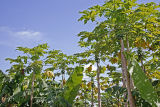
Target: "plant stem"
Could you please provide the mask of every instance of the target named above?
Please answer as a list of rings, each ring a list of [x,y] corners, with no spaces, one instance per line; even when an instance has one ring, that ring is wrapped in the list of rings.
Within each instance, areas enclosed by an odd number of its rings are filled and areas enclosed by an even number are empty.
[[[64,78],[64,74],[62,72],[62,82],[61,85],[63,89],[63,84]]]
[[[129,48],[129,44],[128,35],[126,35],[126,38],[127,50],[128,55],[130,50]],[[133,89],[134,89],[133,81],[131,77],[130,75],[130,86],[132,90]],[[128,60],[128,65],[130,62],[130,60]],[[131,74],[128,73],[127,71],[128,75],[129,75]],[[127,60],[126,63],[127,65]]]
[[[94,86],[93,76],[91,76],[92,88],[92,96],[91,103],[91,107],[95,106],[94,105],[93,96],[93,84]]]
[[[99,59],[96,55],[95,58],[97,65],[97,79],[98,93],[98,107],[101,107],[101,99],[100,86],[100,70],[99,63]]]
[[[34,84],[35,76],[35,72],[33,70],[32,81],[31,92],[30,103],[30,107],[32,107],[33,101],[34,88]]]
[[[122,68],[122,72],[123,70],[125,75],[126,81],[126,86],[128,94],[128,96],[130,107],[135,107],[135,105],[133,97],[131,91],[130,84],[130,80],[127,70],[126,60],[123,52],[124,52],[124,45],[122,37],[120,40],[121,48],[121,56]]]

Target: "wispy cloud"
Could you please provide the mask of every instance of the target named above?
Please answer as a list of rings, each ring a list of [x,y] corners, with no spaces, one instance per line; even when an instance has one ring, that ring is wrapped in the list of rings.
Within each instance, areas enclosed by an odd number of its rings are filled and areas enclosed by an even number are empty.
[[[10,36],[22,39],[42,39],[42,35],[44,35],[40,32],[32,30],[22,30],[24,29],[20,30],[15,30],[8,27],[0,27],[0,33],[8,33],[8,36]]]
[[[27,46],[32,44],[39,43],[44,41],[43,35],[45,35],[41,32],[32,30],[20,29],[16,30],[18,29],[15,29],[7,27],[0,27],[0,37],[1,37],[0,41],[0,45],[11,46],[13,47],[14,45],[14,47],[18,45],[23,45],[21,46],[25,45]]]
[[[39,32],[27,31],[19,31],[21,32],[16,32],[16,35],[21,36],[32,38],[32,37],[36,37],[42,34]]]
[[[19,31],[14,33],[15,36],[22,39],[41,39],[42,37],[42,33],[40,32],[28,30],[29,31]]]

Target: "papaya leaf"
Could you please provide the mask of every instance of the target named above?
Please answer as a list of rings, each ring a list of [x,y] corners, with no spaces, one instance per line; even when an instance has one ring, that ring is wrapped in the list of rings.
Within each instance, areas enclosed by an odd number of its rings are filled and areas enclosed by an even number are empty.
[[[140,94],[140,96],[152,105],[153,107],[157,107],[159,105],[156,106],[156,104],[158,104],[158,96],[151,83],[143,71],[139,64],[135,61],[133,61],[132,64],[131,68],[129,69],[129,73],[131,74],[135,87],[139,90]]]
[[[74,100],[78,93],[80,86],[80,85],[82,81],[83,76],[83,72],[84,68],[82,67],[76,67],[72,74],[70,76],[65,85],[64,93],[63,96],[64,94],[64,99],[71,105],[72,105]]]

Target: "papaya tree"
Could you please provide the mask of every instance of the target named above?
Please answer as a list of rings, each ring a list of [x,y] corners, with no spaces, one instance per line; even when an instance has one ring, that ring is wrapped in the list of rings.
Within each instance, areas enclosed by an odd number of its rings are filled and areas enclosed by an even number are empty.
[[[128,63],[130,63],[130,61],[128,57],[127,58],[127,54],[130,55],[135,54],[131,52],[136,48],[137,48],[137,43],[133,44],[135,40],[136,37],[141,37],[145,38],[143,44],[141,45],[143,49],[146,49],[149,43],[145,41],[151,38],[150,43],[156,39],[151,39],[152,35],[153,35],[157,36],[155,37],[157,40],[158,36],[158,29],[159,23],[157,19],[158,19],[158,15],[159,11],[158,12],[159,5],[152,2],[153,3],[142,4],[138,4],[137,5],[136,0],[123,0],[125,1],[119,0],[110,0],[105,2],[102,6],[98,5],[91,7],[87,10],[85,10],[79,13],[83,14],[81,18],[79,19],[80,21],[84,20],[85,25],[90,19],[92,22],[96,21],[100,29],[98,33],[99,42],[104,45],[99,47],[100,48],[104,47],[106,51],[107,49],[107,54],[109,53],[110,56],[114,54],[120,53],[120,59],[121,63],[120,64],[122,69],[123,81],[123,86],[127,88],[128,97],[129,103],[131,107],[135,107],[135,104],[131,91],[133,87],[131,77],[128,72]],[[83,45],[88,45],[87,43],[91,41],[96,41],[96,37],[95,39],[93,35],[87,36],[89,35],[84,35],[86,36],[81,36],[83,40],[87,38],[87,42],[86,43],[82,42]],[[146,21],[149,21],[155,24],[150,24],[155,27],[150,28],[145,26]],[[97,18],[97,20],[96,17],[101,17],[102,21]],[[141,60],[141,63],[143,67],[143,60]],[[106,42],[104,43],[101,41],[106,40]],[[106,48],[110,46],[113,47],[108,48]],[[101,38],[106,38],[102,40]],[[105,45],[105,44],[110,45],[108,46]]]
[[[57,107],[57,106],[61,107],[65,105],[68,106],[72,106],[76,96],[77,96],[81,82],[82,82],[83,74],[83,67],[79,66],[77,66],[77,67],[73,65],[76,61],[76,57],[71,56],[67,56],[67,55],[58,50],[48,51],[48,45],[46,44],[42,44],[32,48],[22,47],[18,47],[17,50],[21,51],[25,55],[18,56],[16,59],[8,58],[5,60],[9,60],[12,64],[11,68],[7,70],[8,74],[7,75],[2,72],[0,72],[0,78],[2,79],[1,84],[2,85],[0,89],[1,92],[0,97],[2,102],[1,106],[37,106],[41,107],[53,106]],[[68,79],[65,83],[62,80],[62,84],[55,80],[55,76],[56,76],[54,72],[59,70],[66,70],[67,72]],[[65,74],[61,72],[59,73]],[[63,88],[62,86],[63,83]]]

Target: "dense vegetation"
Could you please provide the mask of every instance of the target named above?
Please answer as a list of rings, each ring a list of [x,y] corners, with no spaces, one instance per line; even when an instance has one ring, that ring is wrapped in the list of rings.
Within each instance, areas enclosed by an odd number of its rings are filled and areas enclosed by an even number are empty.
[[[76,53],[72,55],[67,55],[59,50],[50,50],[47,44],[42,44],[32,48],[24,47],[17,47],[18,51],[23,52],[16,58],[7,58],[6,60],[11,62],[12,66],[5,73],[0,70],[0,96],[1,100],[0,107],[23,107],[27,106],[34,107],[68,107],[72,106],[79,107],[87,107],[91,106],[106,107],[158,107],[160,100],[160,10],[160,5],[153,2],[144,4],[137,4],[136,0],[108,0],[102,5],[97,5],[81,12],[82,15],[79,21],[84,21],[84,25],[89,21],[96,23],[96,27],[91,32],[85,31],[80,32],[78,35],[80,39],[78,43],[80,47],[85,48],[86,51],[80,53]],[[87,69],[85,65],[89,65]],[[96,70],[93,68],[96,67]]]

